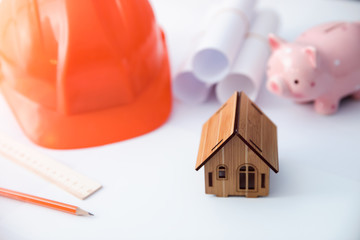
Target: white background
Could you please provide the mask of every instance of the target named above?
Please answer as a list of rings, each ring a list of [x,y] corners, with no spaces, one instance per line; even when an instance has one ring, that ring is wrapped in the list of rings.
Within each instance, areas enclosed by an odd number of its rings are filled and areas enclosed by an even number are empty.
[[[342,102],[339,112],[332,116],[320,116],[315,113],[312,105],[298,105],[275,96],[262,89],[256,104],[278,125],[280,168],[279,174],[271,174],[269,196],[265,198],[249,199],[241,197],[218,198],[204,193],[204,172],[194,170],[200,136],[201,126],[221,105],[213,98],[204,105],[185,105],[175,100],[172,113],[167,123],[152,133],[127,141],[95,148],[67,151],[48,150],[33,145],[21,132],[2,96],[0,96],[0,130],[16,139],[45,153],[103,184],[104,188],[83,202],[6,159],[0,157],[0,186],[76,205],[94,213],[95,217],[79,217],[0,197],[0,239],[159,239],[327,239],[360,240],[360,102],[352,100]],[[305,1],[265,0],[259,2],[259,7],[270,7],[278,11],[283,23],[279,35],[288,40],[292,40],[303,31],[316,24],[336,20],[360,20],[360,4],[355,2],[333,1]],[[167,33],[173,70],[177,69],[191,43],[191,37],[196,34],[196,27],[202,20],[205,12],[220,0],[152,0],[159,21]]]

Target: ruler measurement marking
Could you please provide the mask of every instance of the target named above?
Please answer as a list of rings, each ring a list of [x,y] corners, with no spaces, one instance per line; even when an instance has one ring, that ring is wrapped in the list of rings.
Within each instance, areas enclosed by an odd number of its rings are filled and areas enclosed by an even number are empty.
[[[48,181],[52,182],[66,191],[81,199],[84,199],[102,187],[100,184],[76,172],[70,168],[46,156],[41,154],[26,146],[20,144],[0,133],[0,151],[5,157],[9,158],[18,164],[39,175]]]

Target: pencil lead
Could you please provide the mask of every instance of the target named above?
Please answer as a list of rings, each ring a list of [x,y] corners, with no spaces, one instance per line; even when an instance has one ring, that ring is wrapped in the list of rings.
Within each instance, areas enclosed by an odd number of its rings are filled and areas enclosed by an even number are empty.
[[[91,216],[94,216],[94,214],[89,212],[87,213]]]

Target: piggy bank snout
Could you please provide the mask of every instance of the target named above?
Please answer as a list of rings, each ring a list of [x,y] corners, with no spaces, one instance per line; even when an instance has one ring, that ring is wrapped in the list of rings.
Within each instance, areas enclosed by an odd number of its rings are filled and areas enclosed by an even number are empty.
[[[273,77],[268,80],[267,85],[268,90],[278,95],[286,95],[287,91],[287,89],[286,85],[284,81],[278,77]]]

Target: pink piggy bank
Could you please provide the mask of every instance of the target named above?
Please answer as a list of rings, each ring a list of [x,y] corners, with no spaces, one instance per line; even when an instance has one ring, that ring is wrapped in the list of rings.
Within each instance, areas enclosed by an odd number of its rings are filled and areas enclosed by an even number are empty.
[[[337,22],[335,23],[324,24],[313,28],[305,32],[292,43],[288,43],[280,39],[273,35],[269,35],[269,42],[273,52],[268,63],[268,70],[267,74],[268,78],[267,87],[270,91],[278,95],[291,98],[298,102],[304,102],[315,101],[315,111],[322,114],[332,114],[337,111],[341,98],[350,95],[357,99],[360,99],[360,22],[354,23]]]

